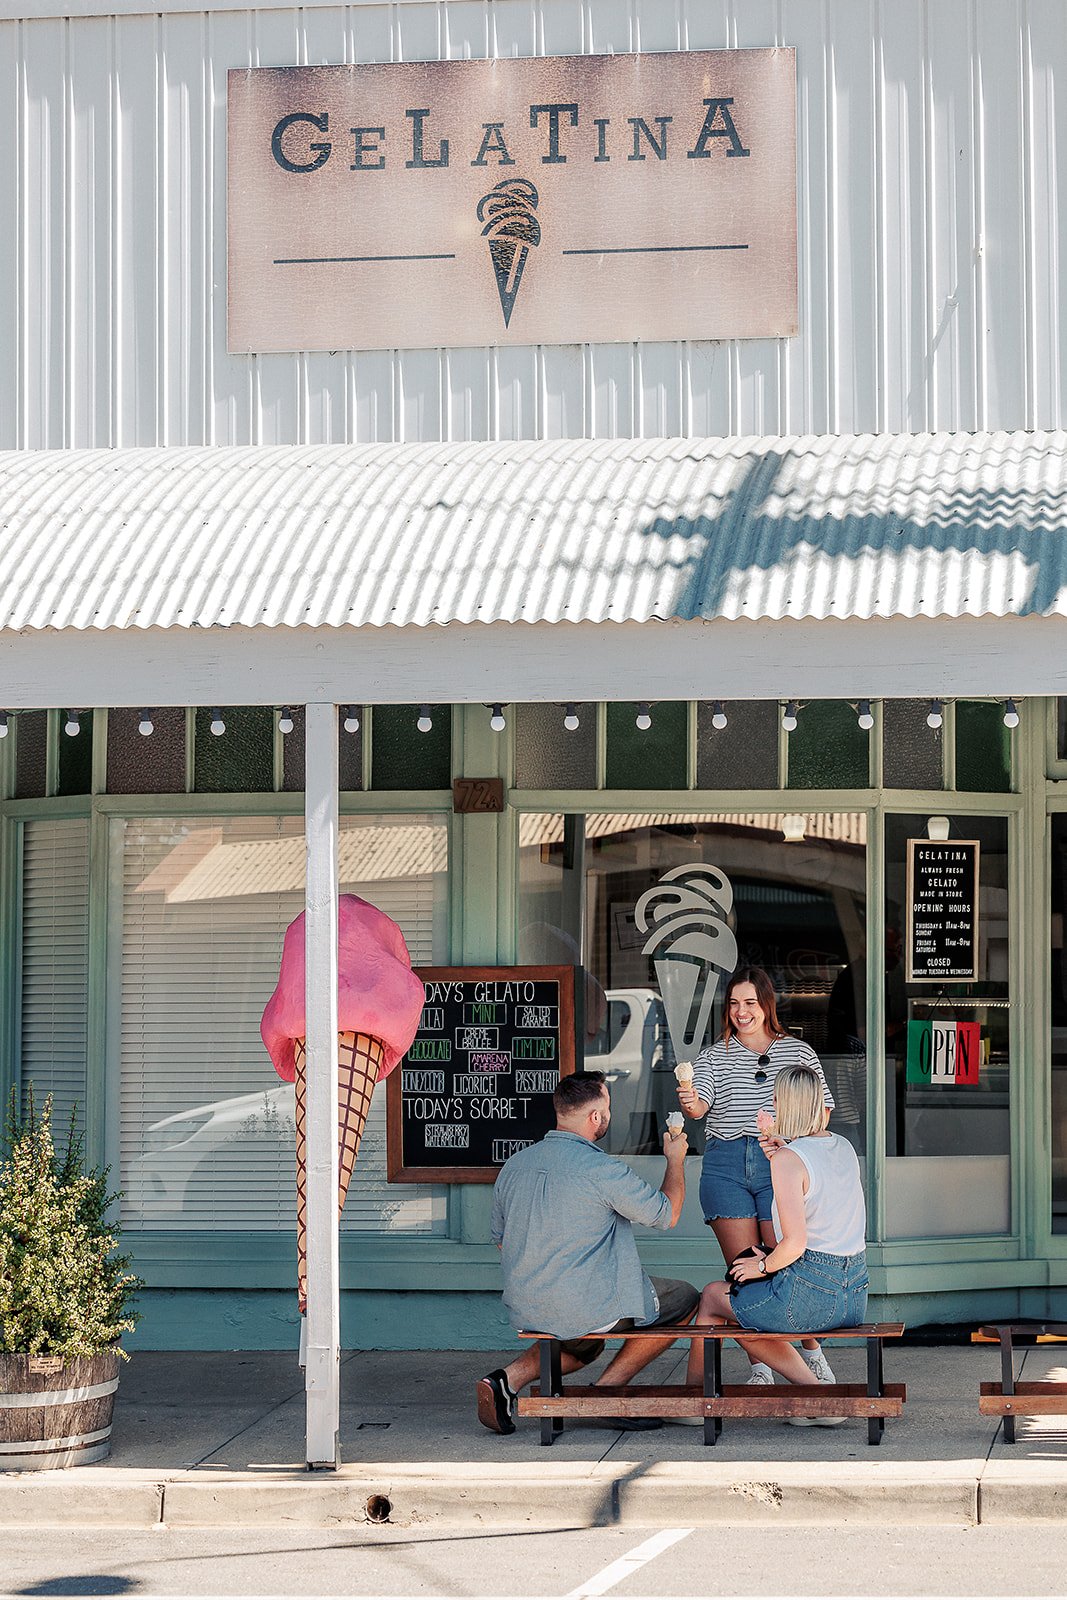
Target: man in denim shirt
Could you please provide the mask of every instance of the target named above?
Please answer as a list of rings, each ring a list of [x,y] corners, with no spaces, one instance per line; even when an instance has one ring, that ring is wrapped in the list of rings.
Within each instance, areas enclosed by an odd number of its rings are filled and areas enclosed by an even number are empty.
[[[641,1267],[631,1227],[634,1222],[665,1231],[678,1223],[685,1195],[684,1161],[688,1144],[683,1130],[665,1135],[666,1172],[660,1190],[654,1190],[624,1162],[598,1148],[610,1124],[610,1100],[604,1073],[591,1071],[562,1078],[553,1096],[558,1126],[540,1142],[517,1153],[502,1167],[494,1188],[491,1233],[502,1253],[505,1304],[514,1327],[555,1334],[562,1342],[562,1371],[572,1372],[598,1358],[605,1340],[582,1335],[691,1322],[699,1301],[698,1291],[687,1282],[649,1278]],[[533,1347],[477,1383],[478,1417],[493,1432],[512,1433],[516,1393],[539,1375],[539,1353]],[[598,1380],[598,1385],[623,1385],[673,1342],[669,1338],[625,1341]],[[640,1429],[660,1427],[658,1418],[617,1418],[613,1426]]]

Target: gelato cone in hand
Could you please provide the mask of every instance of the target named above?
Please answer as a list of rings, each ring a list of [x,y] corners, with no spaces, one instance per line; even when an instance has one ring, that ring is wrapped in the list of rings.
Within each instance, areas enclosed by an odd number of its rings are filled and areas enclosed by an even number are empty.
[[[763,1108],[757,1112],[756,1121],[758,1131],[760,1135],[773,1134],[775,1130],[775,1119],[772,1113]]]
[[[382,912],[354,895],[339,897],[338,1064],[339,1154],[338,1209],[343,1206],[376,1081],[387,1076],[406,1052],[415,1036],[424,1000],[423,984],[411,970],[410,958],[400,928]],[[280,1078],[296,1085],[298,1298],[301,1312],[306,1309],[306,1086],[305,919],[302,913],[286,930],[279,982],[263,1014],[260,1032]]]
[[[677,1081],[680,1087],[692,1088],[694,1078],[694,1070],[692,1062],[684,1061],[678,1063],[674,1070]]]

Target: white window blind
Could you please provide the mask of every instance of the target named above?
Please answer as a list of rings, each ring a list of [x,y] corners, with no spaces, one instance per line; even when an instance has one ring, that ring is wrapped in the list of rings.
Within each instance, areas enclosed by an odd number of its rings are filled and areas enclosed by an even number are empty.
[[[281,1230],[295,1227],[294,1091],[278,1079],[259,1035],[261,1013],[276,983],[284,930],[303,908],[305,846],[300,818],[201,819],[130,820],[124,828],[122,941],[120,1158],[124,1226],[134,1230]],[[416,966],[441,960],[447,903],[447,823],[440,817],[343,819],[340,839],[341,889],[369,900],[398,922]],[[343,1214],[344,1231],[433,1234],[446,1228],[445,1188],[386,1184],[385,1087],[377,1088]]]
[[[21,1010],[21,1084],[24,1109],[31,1084],[38,1110],[49,1092],[53,1095],[53,1130],[58,1148],[63,1148],[73,1108],[77,1108],[77,1129],[83,1132],[87,1081],[88,925],[88,822],[82,818],[57,821],[27,821],[23,830],[23,912]]]

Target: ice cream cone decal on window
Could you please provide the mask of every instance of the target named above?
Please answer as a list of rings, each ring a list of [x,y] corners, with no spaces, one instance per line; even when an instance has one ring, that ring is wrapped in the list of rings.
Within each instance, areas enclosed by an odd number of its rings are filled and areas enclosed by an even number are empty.
[[[539,198],[537,189],[532,182],[520,177],[501,181],[479,201],[477,210],[478,220],[483,223],[482,234],[487,240],[506,327],[509,326],[529,250],[539,245],[541,236],[540,224],[535,214]]]
[[[724,873],[711,865],[697,864],[672,868],[634,906],[637,930],[649,935],[642,952],[653,957],[675,1055],[681,1060],[694,1056],[704,1044],[721,975],[733,972],[738,961],[736,938],[727,921],[733,902],[732,888]]]

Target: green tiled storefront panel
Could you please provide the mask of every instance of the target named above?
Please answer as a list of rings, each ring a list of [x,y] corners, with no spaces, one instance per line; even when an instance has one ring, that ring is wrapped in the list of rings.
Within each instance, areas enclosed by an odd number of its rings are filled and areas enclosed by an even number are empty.
[[[870,782],[869,733],[858,726],[857,713],[851,703],[840,701],[813,701],[799,706],[797,727],[789,736],[788,759],[788,787],[793,788],[822,789],[839,788],[866,788]]]
[[[650,705],[651,727],[644,731],[635,726],[639,707],[634,703],[609,703],[607,707],[607,744],[606,787],[612,789],[683,789],[687,787],[688,708],[686,702],[666,702]]]
[[[432,729],[424,734],[416,728],[421,709],[416,706],[377,706],[373,708],[371,765],[372,771],[372,788],[380,790],[445,789],[451,785],[451,708],[445,704],[428,707],[432,722]]]
[[[955,775],[957,791],[1003,793],[1011,790],[1011,731],[1005,727],[1003,720],[1004,709],[1002,702],[960,701],[955,704]]]
[[[273,748],[274,714],[270,707],[220,707],[226,731],[217,737],[210,732],[213,709],[200,707],[196,710],[195,733],[194,784],[196,792],[219,793],[271,792],[274,786],[274,767]]]

